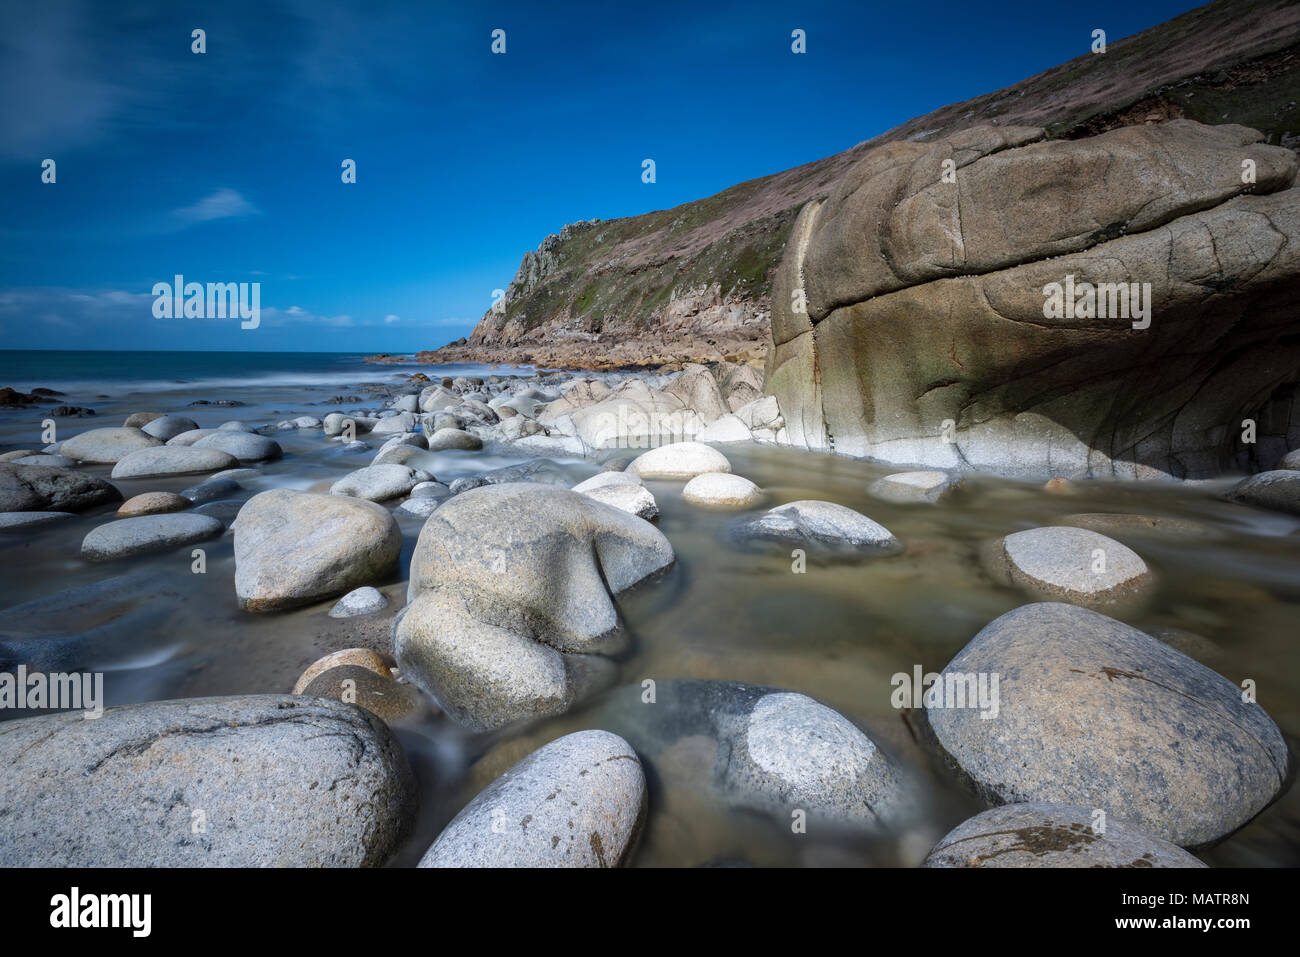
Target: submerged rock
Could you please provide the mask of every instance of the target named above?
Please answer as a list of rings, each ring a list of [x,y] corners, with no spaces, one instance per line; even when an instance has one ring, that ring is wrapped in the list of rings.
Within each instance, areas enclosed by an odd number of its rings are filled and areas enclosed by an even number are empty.
[[[942,471],[913,471],[890,474],[873,482],[869,488],[870,493],[878,498],[897,504],[923,503],[934,504],[949,496],[960,484],[959,480]]]
[[[122,519],[97,527],[84,537],[81,549],[82,558],[89,561],[105,561],[170,550],[203,541],[221,534],[224,528],[220,521],[209,516],[191,513],[149,515]]]
[[[348,666],[367,668],[380,677],[388,678],[392,677],[392,672],[388,661],[376,651],[365,648],[352,648],[334,652],[319,659],[307,668],[295,684],[291,694],[302,694],[315,678],[332,669]]]
[[[389,858],[413,823],[417,800],[414,780],[399,743],[378,718],[348,704],[282,694],[156,702],[110,708],[94,721],[77,712],[0,722],[0,758],[8,772],[0,778],[0,866],[95,867],[232,867],[379,866]]]
[[[419,867],[617,867],[629,862],[646,810],[646,781],[636,754],[624,739],[604,731],[588,730],[561,737],[531,754],[482,791],[446,827],[420,861]]]
[[[1248,505],[1300,515],[1300,470],[1274,470],[1252,476],[1234,487],[1226,496],[1229,500]]]
[[[675,555],[666,538],[649,523],[576,492],[520,482],[469,490],[447,501],[425,521],[411,562],[408,604],[394,624],[393,647],[404,676],[421,685],[455,721],[477,730],[495,728],[526,718],[565,712],[581,692],[613,669],[605,655],[622,649],[627,638],[612,597],[671,565]]]
[[[340,665],[322,672],[311,680],[302,691],[303,695],[340,701],[363,708],[390,725],[395,724],[427,710],[426,699],[414,685],[401,683],[364,666]]]
[[[922,866],[932,868],[976,867],[1015,868],[1102,867],[1127,868],[1200,868],[1206,865],[1186,851],[1121,820],[1096,816],[1094,809],[1047,803],[1017,803],[994,808],[968,819],[944,837],[929,854]]]
[[[16,511],[12,512],[0,512],[0,531],[17,531],[51,524],[77,517],[74,513],[57,511]]]
[[[235,584],[240,607],[247,611],[269,611],[306,604],[348,592],[357,587],[383,579],[395,569],[401,546],[401,533],[391,514],[380,505],[343,496],[276,489],[254,495],[238,513],[234,540]]]
[[[240,492],[243,488],[238,481],[232,478],[220,478],[215,476],[197,485],[186,489],[179,494],[194,505],[201,505],[227,498]]]
[[[1011,534],[988,550],[989,571],[998,580],[1019,586],[1042,598],[1061,600],[1088,607],[1128,606],[1140,600],[1154,588],[1154,579],[1143,560],[1127,546],[1091,530],[1067,526],[1047,526]]]
[[[743,543],[767,542],[820,551],[845,554],[887,554],[901,550],[902,546],[891,532],[861,513],[834,503],[815,500],[803,500],[776,507],[735,527],[732,531],[733,538]]]
[[[1241,689],[1211,670],[1144,633],[1098,613],[1068,604],[1045,603],[1021,606],[986,626],[944,669],[944,676],[999,675],[997,718],[985,720],[980,710],[959,707],[927,708],[926,715],[939,743],[985,797],[995,802],[1050,802],[1105,810],[1109,817],[1130,821],[1161,838],[1183,846],[1201,846],[1217,841],[1248,821],[1276,797],[1288,777],[1288,751],[1280,731],[1258,703],[1243,703]]]

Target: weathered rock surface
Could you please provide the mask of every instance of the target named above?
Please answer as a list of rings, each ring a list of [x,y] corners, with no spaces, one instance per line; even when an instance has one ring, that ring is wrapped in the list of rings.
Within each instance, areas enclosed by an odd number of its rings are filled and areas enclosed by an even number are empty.
[[[240,607],[248,611],[268,611],[312,603],[382,579],[395,569],[401,546],[401,533],[391,514],[381,505],[344,496],[275,489],[254,495],[239,512],[234,535],[235,585]]]
[[[1096,820],[1093,809],[1046,803],[1018,803],[994,808],[968,819],[944,837],[929,854],[922,866],[934,868],[972,867],[1039,868],[1080,867],[1145,868],[1200,868],[1206,865],[1182,849],[1119,819]]]
[[[112,485],[101,478],[70,469],[41,466],[26,466],[0,462],[0,512],[57,510],[55,511],[77,511],[121,500],[121,493]]]
[[[901,550],[902,546],[891,532],[861,513],[834,503],[816,500],[803,500],[776,507],[761,515],[736,526],[732,531],[734,539],[743,543],[771,543],[832,553],[887,554]]]
[[[999,706],[996,718],[983,719],[979,710],[959,707],[929,708],[925,712],[938,742],[983,796],[996,803],[1047,802],[1104,810],[1110,818],[1130,821],[1159,838],[1188,848],[1211,844],[1245,824],[1277,796],[1288,777],[1288,749],[1280,731],[1258,703],[1243,703],[1241,689],[1218,674],[1146,634],[1096,612],[1066,604],[1044,603],[1019,607],[986,626],[944,669],[944,675],[999,675]]]
[[[582,493],[596,501],[615,507],[645,520],[650,520],[658,516],[660,510],[652,493],[641,484],[622,484],[609,484],[586,490]]]
[[[425,521],[411,562],[408,604],[394,624],[393,647],[403,675],[431,694],[448,714],[463,725],[478,729],[496,728],[524,718],[561,713],[592,683],[603,679],[611,664],[604,655],[622,650],[628,639],[612,597],[666,568],[675,560],[672,547],[654,525],[567,489],[520,483],[485,486],[461,493],[445,503]]]
[[[870,493],[878,498],[897,504],[923,503],[932,504],[939,502],[954,492],[960,481],[942,471],[912,471],[888,475],[873,482],[869,488]]]
[[[280,695],[172,700],[107,709],[99,719],[86,720],[80,711],[0,723],[0,758],[7,770],[0,778],[0,866],[99,867],[232,867],[379,866],[390,857],[413,822],[417,798],[412,775],[399,743],[378,718],[348,704]],[[193,825],[200,812],[206,826],[200,832]]]
[[[1236,440],[1243,417],[1258,417],[1271,394],[1289,408],[1300,371],[1300,346],[1284,339],[1291,320],[1290,292],[1300,275],[1300,203],[1294,151],[1264,144],[1253,130],[1178,120],[1156,126],[1124,127],[1081,139],[1042,141],[1042,131],[1028,126],[976,127],[930,142],[892,142],[866,153],[822,201],[809,202],[800,213],[773,284],[773,349],[768,358],[766,390],[778,398],[791,443],[903,464],[1027,473],[1114,475],[1124,477],[1212,475],[1248,453]],[[1149,314],[1122,310],[1118,287],[1100,290],[1105,317],[1087,309],[1084,284],[1149,284]],[[1073,287],[1081,309],[1058,315],[1046,307],[1052,283]],[[1255,163],[1258,182],[1247,188],[1240,175],[1245,159]],[[1287,431],[1300,432],[1300,416],[1290,415]],[[939,174],[950,159],[952,182]]]
[[[624,739],[604,731],[590,730],[567,735],[535,751],[486,788],[452,820],[422,858],[420,867],[616,867],[625,864],[633,851],[646,810],[646,782],[638,757]]]

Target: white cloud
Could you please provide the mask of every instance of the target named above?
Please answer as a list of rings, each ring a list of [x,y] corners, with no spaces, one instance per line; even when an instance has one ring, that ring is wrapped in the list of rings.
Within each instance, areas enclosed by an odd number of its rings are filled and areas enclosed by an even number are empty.
[[[240,218],[260,214],[260,210],[233,189],[223,188],[207,196],[190,206],[180,208],[173,211],[173,216],[187,224],[193,224],[231,218]]]

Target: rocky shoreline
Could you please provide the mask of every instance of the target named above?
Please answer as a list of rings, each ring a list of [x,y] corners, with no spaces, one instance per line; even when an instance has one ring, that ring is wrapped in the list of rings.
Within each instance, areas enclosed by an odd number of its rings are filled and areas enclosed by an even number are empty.
[[[336,622],[384,627],[374,646],[333,647],[289,688],[108,707],[97,721],[67,713],[0,721],[0,845],[6,865],[381,865],[408,842],[422,803],[406,753],[414,728],[438,728],[526,749],[501,767],[498,746],[474,767],[498,766],[418,855],[420,866],[612,866],[635,863],[646,833],[657,845],[681,808],[657,808],[646,775],[686,775],[674,789],[717,816],[883,843],[900,862],[938,866],[1200,866],[1190,853],[1220,844],[1286,793],[1294,760],[1278,724],[1232,682],[1155,632],[1135,628],[1161,587],[1143,555],[1142,535],[1221,535],[1175,516],[1091,513],[988,537],[966,572],[1020,602],[985,624],[903,711],[928,751],[874,735],[829,705],[791,687],[687,676],[639,682],[624,669],[646,601],[679,615],[681,521],[713,521],[721,560],[773,574],[863,574],[913,560],[922,543],[849,505],[763,486],[738,473],[732,458],[785,443],[788,427],[753,366],[722,363],[668,372],[407,377],[384,404],[262,423],[233,419],[203,427],[186,412],[138,411],[116,427],[85,430],[50,446],[0,453],[0,532],[10,550],[97,514],[72,560],[112,568],[200,548],[231,550],[218,571],[232,615],[247,622],[318,608]],[[937,514],[968,497],[971,473],[932,471],[883,473],[863,490],[892,515]],[[1300,470],[1286,467],[1198,493],[1228,509],[1300,516]],[[919,753],[927,753],[987,807],[942,838]],[[2,671],[40,664],[30,637],[0,640]],[[307,486],[293,480],[293,459],[317,448],[334,464]],[[68,823],[91,804],[101,823],[89,831]],[[516,463],[473,471],[473,460],[504,453]],[[834,458],[805,450],[800,461],[811,470]],[[957,687],[971,691],[966,705],[943,699]],[[543,729],[581,713],[579,729]],[[1077,494],[1058,478],[1045,497]],[[453,461],[471,473],[442,480]],[[1094,827],[1098,807],[1115,826]]]

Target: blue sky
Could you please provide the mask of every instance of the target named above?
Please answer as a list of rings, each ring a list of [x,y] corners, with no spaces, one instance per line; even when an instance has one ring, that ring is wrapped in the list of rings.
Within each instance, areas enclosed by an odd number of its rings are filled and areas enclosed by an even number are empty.
[[[633,215],[710,195],[739,182],[836,153],[921,113],[1008,85],[1087,51],[1093,28],[1104,28],[1112,42],[1193,8],[1188,2],[1023,2],[665,3],[339,2],[307,0],[190,4],[165,2],[2,2],[0,15],[0,330],[6,348],[307,350],[411,352],[465,335],[515,273],[522,253],[571,220]],[[155,319],[151,288],[178,273],[198,282],[261,282],[262,324],[241,331],[237,320]],[[807,31],[807,54],[790,52],[794,28]],[[207,53],[191,53],[191,30],[206,30]],[[495,28],[506,30],[506,55],[489,52]],[[345,157],[357,161],[357,183],[340,182]],[[41,183],[41,163],[56,160],[57,183]],[[640,181],[644,158],[656,160],[657,182]]]

